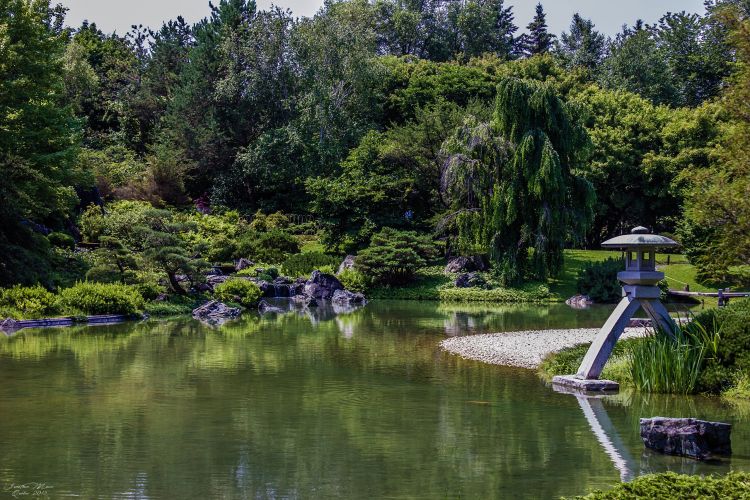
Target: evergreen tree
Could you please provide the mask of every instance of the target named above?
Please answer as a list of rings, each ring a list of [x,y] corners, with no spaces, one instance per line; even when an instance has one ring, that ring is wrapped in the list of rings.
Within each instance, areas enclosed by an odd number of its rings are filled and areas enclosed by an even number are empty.
[[[79,182],[90,182],[75,171],[79,124],[75,120],[65,92],[63,64],[64,36],[60,29],[62,21],[46,0],[5,0],[0,5],[0,180],[0,273],[0,284],[39,280],[45,264],[47,247],[45,238],[38,239],[27,228],[40,223],[59,226],[78,201],[73,186]]]
[[[548,32],[548,27],[546,23],[546,16],[541,3],[537,3],[535,11],[535,15],[533,19],[527,26],[528,34],[524,34],[519,41],[519,45],[522,53],[527,56],[531,56],[539,54],[545,54],[549,52],[553,46],[556,37]]]
[[[593,71],[597,69],[603,60],[606,46],[605,36],[594,29],[594,25],[591,20],[583,19],[577,12],[572,19],[569,33],[563,32],[556,47],[556,52],[561,58],[567,68],[581,67]]]

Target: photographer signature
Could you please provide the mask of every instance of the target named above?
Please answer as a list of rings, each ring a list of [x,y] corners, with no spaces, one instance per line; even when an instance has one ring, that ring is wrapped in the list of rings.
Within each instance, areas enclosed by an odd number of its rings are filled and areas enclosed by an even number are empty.
[[[48,497],[52,486],[42,483],[32,482],[30,483],[21,484],[11,483],[4,486],[3,491],[10,494],[13,498],[32,497]]]

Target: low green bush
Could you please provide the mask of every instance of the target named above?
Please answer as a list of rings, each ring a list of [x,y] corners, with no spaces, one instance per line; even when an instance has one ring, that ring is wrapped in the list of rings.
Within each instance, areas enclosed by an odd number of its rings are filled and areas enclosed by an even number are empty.
[[[594,302],[601,303],[615,302],[621,299],[622,290],[617,278],[617,274],[624,269],[624,261],[620,258],[609,258],[600,262],[587,262],[579,272],[576,282],[576,287],[579,294],[586,295],[590,297]]]
[[[256,304],[262,295],[260,288],[254,283],[248,280],[242,279],[231,279],[214,287],[214,297],[224,302],[235,302],[247,307],[250,307]]]
[[[272,263],[280,263],[284,261],[294,254],[299,253],[300,247],[298,240],[292,235],[280,230],[275,229],[265,233],[251,231],[244,234],[237,242],[237,249],[234,257],[237,258],[243,257],[258,261],[262,261]]]
[[[545,285],[527,285],[521,288],[495,288],[491,289],[471,288],[457,288],[453,286],[443,288],[438,291],[438,296],[441,301],[452,302],[491,302],[502,303],[543,302],[549,300],[550,294],[548,287]]]
[[[163,301],[153,301],[146,304],[145,308],[145,312],[152,316],[174,316],[190,314],[198,305],[200,301],[193,297],[174,295]]]
[[[315,270],[322,270],[321,267],[334,268],[338,267],[341,259],[334,256],[327,255],[321,252],[312,252],[308,253],[302,253],[290,256],[282,265],[282,270],[285,275],[296,278],[297,277],[309,276]]]
[[[677,474],[672,472],[642,476],[628,483],[621,483],[608,491],[595,491],[585,496],[575,498],[593,500],[638,499],[647,500],[684,498],[697,499],[733,499],[750,497],[750,473],[732,472],[724,476],[714,475],[706,476]]]
[[[716,393],[723,391],[732,386],[735,380],[737,372],[750,372],[750,300],[746,299],[733,302],[723,309],[708,309],[695,317],[693,323],[701,326],[707,333],[716,334],[719,338],[715,354],[707,358],[700,377],[699,386],[701,391]]]
[[[70,314],[81,313],[87,315],[120,314],[136,314],[144,308],[144,301],[137,289],[131,286],[117,283],[102,283],[80,282],[72,287],[62,290],[60,294],[60,303],[65,312]]]
[[[46,236],[51,245],[60,248],[71,249],[75,248],[75,241],[73,237],[65,233],[59,232],[53,232]]]
[[[337,275],[337,277],[344,287],[348,290],[360,293],[365,293],[369,286],[369,282],[364,274],[354,269],[346,269]]]
[[[40,286],[34,286],[26,287],[18,285],[11,288],[0,290],[0,317],[12,317],[16,319],[29,318],[39,318],[46,317],[58,313],[57,297],[52,293]]]
[[[385,285],[402,285],[413,281],[418,270],[424,266],[437,255],[437,247],[429,235],[421,235],[412,231],[400,231],[392,228],[386,227],[372,237],[370,246],[358,254],[354,268],[363,273],[376,284]]]

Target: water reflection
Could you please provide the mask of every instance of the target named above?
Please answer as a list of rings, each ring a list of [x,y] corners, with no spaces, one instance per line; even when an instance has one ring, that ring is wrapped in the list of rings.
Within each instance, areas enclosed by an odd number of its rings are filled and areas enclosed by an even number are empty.
[[[55,486],[50,496],[171,498],[322,497],[372,498],[381,497],[557,498],[607,487],[622,477],[583,413],[581,401],[552,393],[529,371],[483,365],[440,352],[437,344],[447,334],[446,325],[458,324],[457,334],[485,333],[513,329],[596,326],[595,313],[570,311],[564,306],[480,307],[439,306],[433,303],[374,302],[364,308],[341,316],[322,311],[252,316],[213,329],[190,319],[43,331],[23,331],[11,338],[0,338],[0,408],[4,427],[0,437],[0,484],[42,482]],[[736,447],[731,468],[750,470],[747,418],[711,400],[652,398],[624,394],[590,403],[590,412],[620,458],[634,474],[683,467],[671,458],[645,455],[634,466],[621,449],[637,457],[643,448],[638,435],[638,417],[661,415],[678,416],[683,411],[699,417],[733,422]],[[717,470],[698,463],[696,473]],[[599,404],[606,410],[609,425],[601,414]],[[611,428],[619,432],[620,441],[612,438]]]

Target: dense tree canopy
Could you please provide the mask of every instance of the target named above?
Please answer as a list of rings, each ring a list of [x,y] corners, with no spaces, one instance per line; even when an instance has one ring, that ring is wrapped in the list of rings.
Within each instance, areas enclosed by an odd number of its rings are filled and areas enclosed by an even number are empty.
[[[208,17],[191,26],[178,16],[154,31],[136,25],[125,35],[103,33],[94,22],[63,30],[63,11],[42,0],[3,0],[0,9],[0,191],[6,201],[0,208],[0,282],[27,281],[55,284],[47,264],[63,254],[42,236],[54,229],[78,237],[75,217],[91,203],[138,199],[158,208],[199,206],[202,211],[237,210],[245,216],[278,210],[316,219],[329,250],[363,249],[383,227],[428,232],[448,239],[447,252],[487,251],[507,282],[556,274],[563,245],[597,246],[601,240],[638,223],[681,235],[693,256],[721,255],[721,266],[705,272],[727,276],[747,263],[743,241],[746,159],[747,1],[727,0],[707,1],[705,14],[668,13],[653,25],[636,22],[609,41],[578,13],[559,38],[548,29],[544,7],[538,4],[533,19],[517,20],[512,6],[504,0],[329,0],[312,18],[299,18],[280,8],[261,9],[252,0],[220,0],[211,4]],[[109,264],[118,262],[118,243],[109,241]],[[719,246],[708,249],[708,237]]]

